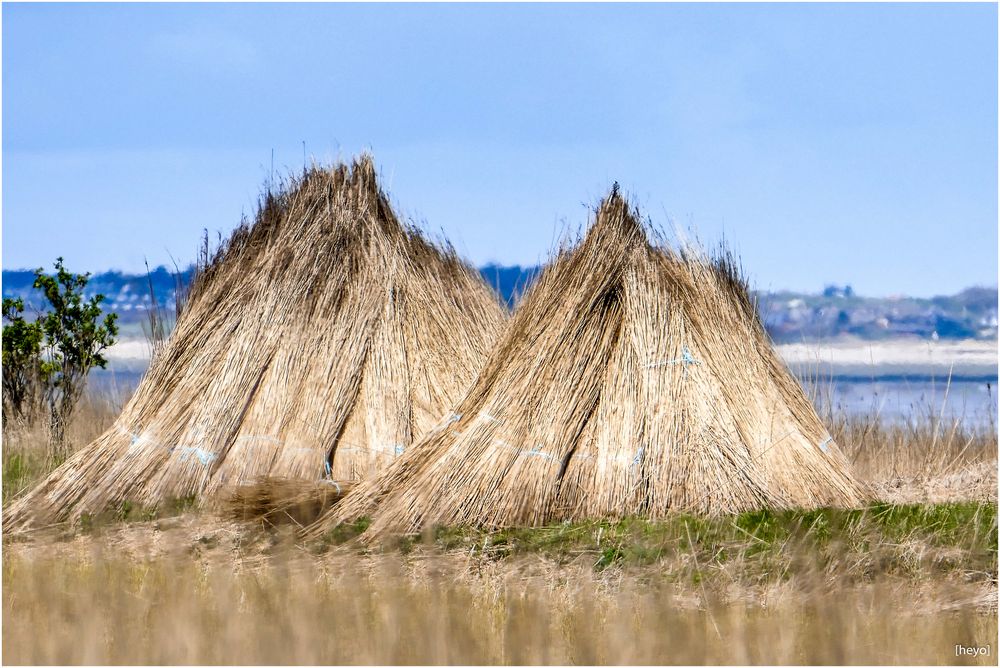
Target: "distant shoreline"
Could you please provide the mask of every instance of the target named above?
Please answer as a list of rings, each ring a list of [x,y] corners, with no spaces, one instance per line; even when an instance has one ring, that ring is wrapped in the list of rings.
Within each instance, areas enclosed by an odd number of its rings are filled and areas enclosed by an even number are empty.
[[[775,349],[792,371],[801,378],[840,382],[866,382],[870,381],[927,383],[941,381],[980,383],[996,383],[998,378],[997,342],[976,340],[934,342],[907,340],[890,340],[877,342],[836,340],[827,342],[784,344],[777,345]],[[119,341],[108,351],[109,371],[120,373],[142,373],[148,366],[151,348],[144,338],[127,338]]]
[[[871,380],[921,382],[946,382],[950,377],[953,382],[996,382],[998,377],[997,341],[968,340],[935,342],[903,339],[874,342],[868,341],[836,341],[809,343],[783,344],[776,347],[779,354],[794,372],[802,378],[829,378],[843,382],[863,382]]]

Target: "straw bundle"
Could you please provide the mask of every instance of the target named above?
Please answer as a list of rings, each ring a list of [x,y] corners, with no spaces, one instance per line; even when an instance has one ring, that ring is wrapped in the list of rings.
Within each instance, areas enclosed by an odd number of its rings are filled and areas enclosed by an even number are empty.
[[[529,291],[488,362],[454,412],[389,468],[361,484],[310,531],[317,533],[337,523],[371,514],[373,532],[410,531],[432,524],[471,524],[490,527],[542,524],[565,519],[634,516],[660,517],[669,512],[728,513],[763,507],[856,505],[867,497],[801,389],[775,353],[733,262],[728,256],[713,260],[692,250],[676,251],[653,243],[616,188],[597,210],[596,221],[578,247],[561,251]]]
[[[349,167],[309,170],[276,195],[267,194],[253,223],[241,226],[199,276],[182,317],[114,427],[72,457],[8,512],[3,529],[72,518],[125,501],[147,507],[171,498],[213,497],[265,478],[356,481],[387,465],[439,420],[475,377],[506,319],[496,298],[475,270],[462,263],[450,247],[439,248],[399,222],[378,186],[371,158],[364,157]]]

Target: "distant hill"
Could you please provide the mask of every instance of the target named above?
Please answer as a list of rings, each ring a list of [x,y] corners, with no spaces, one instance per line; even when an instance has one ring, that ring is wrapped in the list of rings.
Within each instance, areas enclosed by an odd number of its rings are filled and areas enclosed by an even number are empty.
[[[530,267],[524,268],[518,265],[510,266],[502,266],[494,264],[488,264],[479,269],[480,273],[484,279],[500,296],[511,309],[540,271],[540,267]]]
[[[871,298],[858,296],[848,287],[829,286],[822,294],[812,295],[785,291],[758,295],[759,308],[769,333],[777,342],[804,341],[850,336],[868,340],[876,340],[905,337],[932,339],[996,339],[998,326],[998,288],[971,287],[955,295],[926,298],[903,297]]]
[[[91,275],[85,293],[87,298],[97,294],[105,294],[107,310],[119,313],[121,320],[126,322],[135,319],[143,319],[152,302],[150,291],[151,284],[159,306],[174,311],[178,285],[187,285],[191,279],[193,267],[176,274],[161,266],[147,274],[127,274],[117,271],[109,271]],[[30,307],[38,308],[40,295],[32,288],[35,272],[26,270],[2,270],[2,297],[22,297]]]
[[[926,298],[899,297],[873,298],[859,296],[848,286],[829,286],[820,295],[785,291],[757,294],[759,309],[769,333],[778,342],[810,341],[850,336],[866,340],[876,340],[902,337],[924,339],[996,339],[998,327],[997,287],[971,287],[955,295]],[[178,287],[190,283],[192,268],[176,274],[161,266],[147,274],[128,274],[112,271],[92,275],[87,288],[87,295],[105,294],[107,310],[118,313],[124,326],[136,330],[151,307],[150,284],[159,306],[169,314],[174,312]],[[479,268],[484,280],[494,288],[505,303],[512,307],[539,272],[539,267],[503,266],[492,264]],[[39,308],[38,294],[32,289],[33,271],[2,270],[2,292],[4,297],[21,297],[32,307]]]

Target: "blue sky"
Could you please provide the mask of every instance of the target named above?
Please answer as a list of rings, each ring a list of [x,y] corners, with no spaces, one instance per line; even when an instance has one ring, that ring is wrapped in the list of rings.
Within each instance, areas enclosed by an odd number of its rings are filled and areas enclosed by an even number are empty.
[[[759,288],[817,290],[829,283],[851,283],[861,294],[944,294],[975,284],[997,284],[997,6],[988,5],[23,5],[3,4],[3,268],[46,266],[60,253],[72,270],[141,269],[144,256],[153,264],[192,260],[202,228],[227,233],[253,205],[270,169],[272,148],[278,169],[301,169],[304,151],[323,162],[371,149],[399,211],[445,233],[471,261],[531,264],[544,260],[561,231],[584,224],[590,208],[616,179],[655,222],[713,243],[725,236]]]

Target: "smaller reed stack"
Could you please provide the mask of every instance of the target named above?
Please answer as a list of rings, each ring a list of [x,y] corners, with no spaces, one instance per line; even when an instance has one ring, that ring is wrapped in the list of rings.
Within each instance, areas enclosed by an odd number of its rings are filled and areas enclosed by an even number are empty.
[[[676,250],[654,242],[616,187],[596,210],[596,220],[578,246],[561,250],[530,289],[483,369],[453,412],[391,466],[361,484],[310,530],[314,535],[344,521],[371,515],[371,534],[414,531],[435,524],[497,527],[544,524],[567,519],[637,517],[659,518],[671,512],[732,513],[765,507],[854,506],[868,497],[800,387],[774,351],[731,256],[712,259],[693,249]]]

